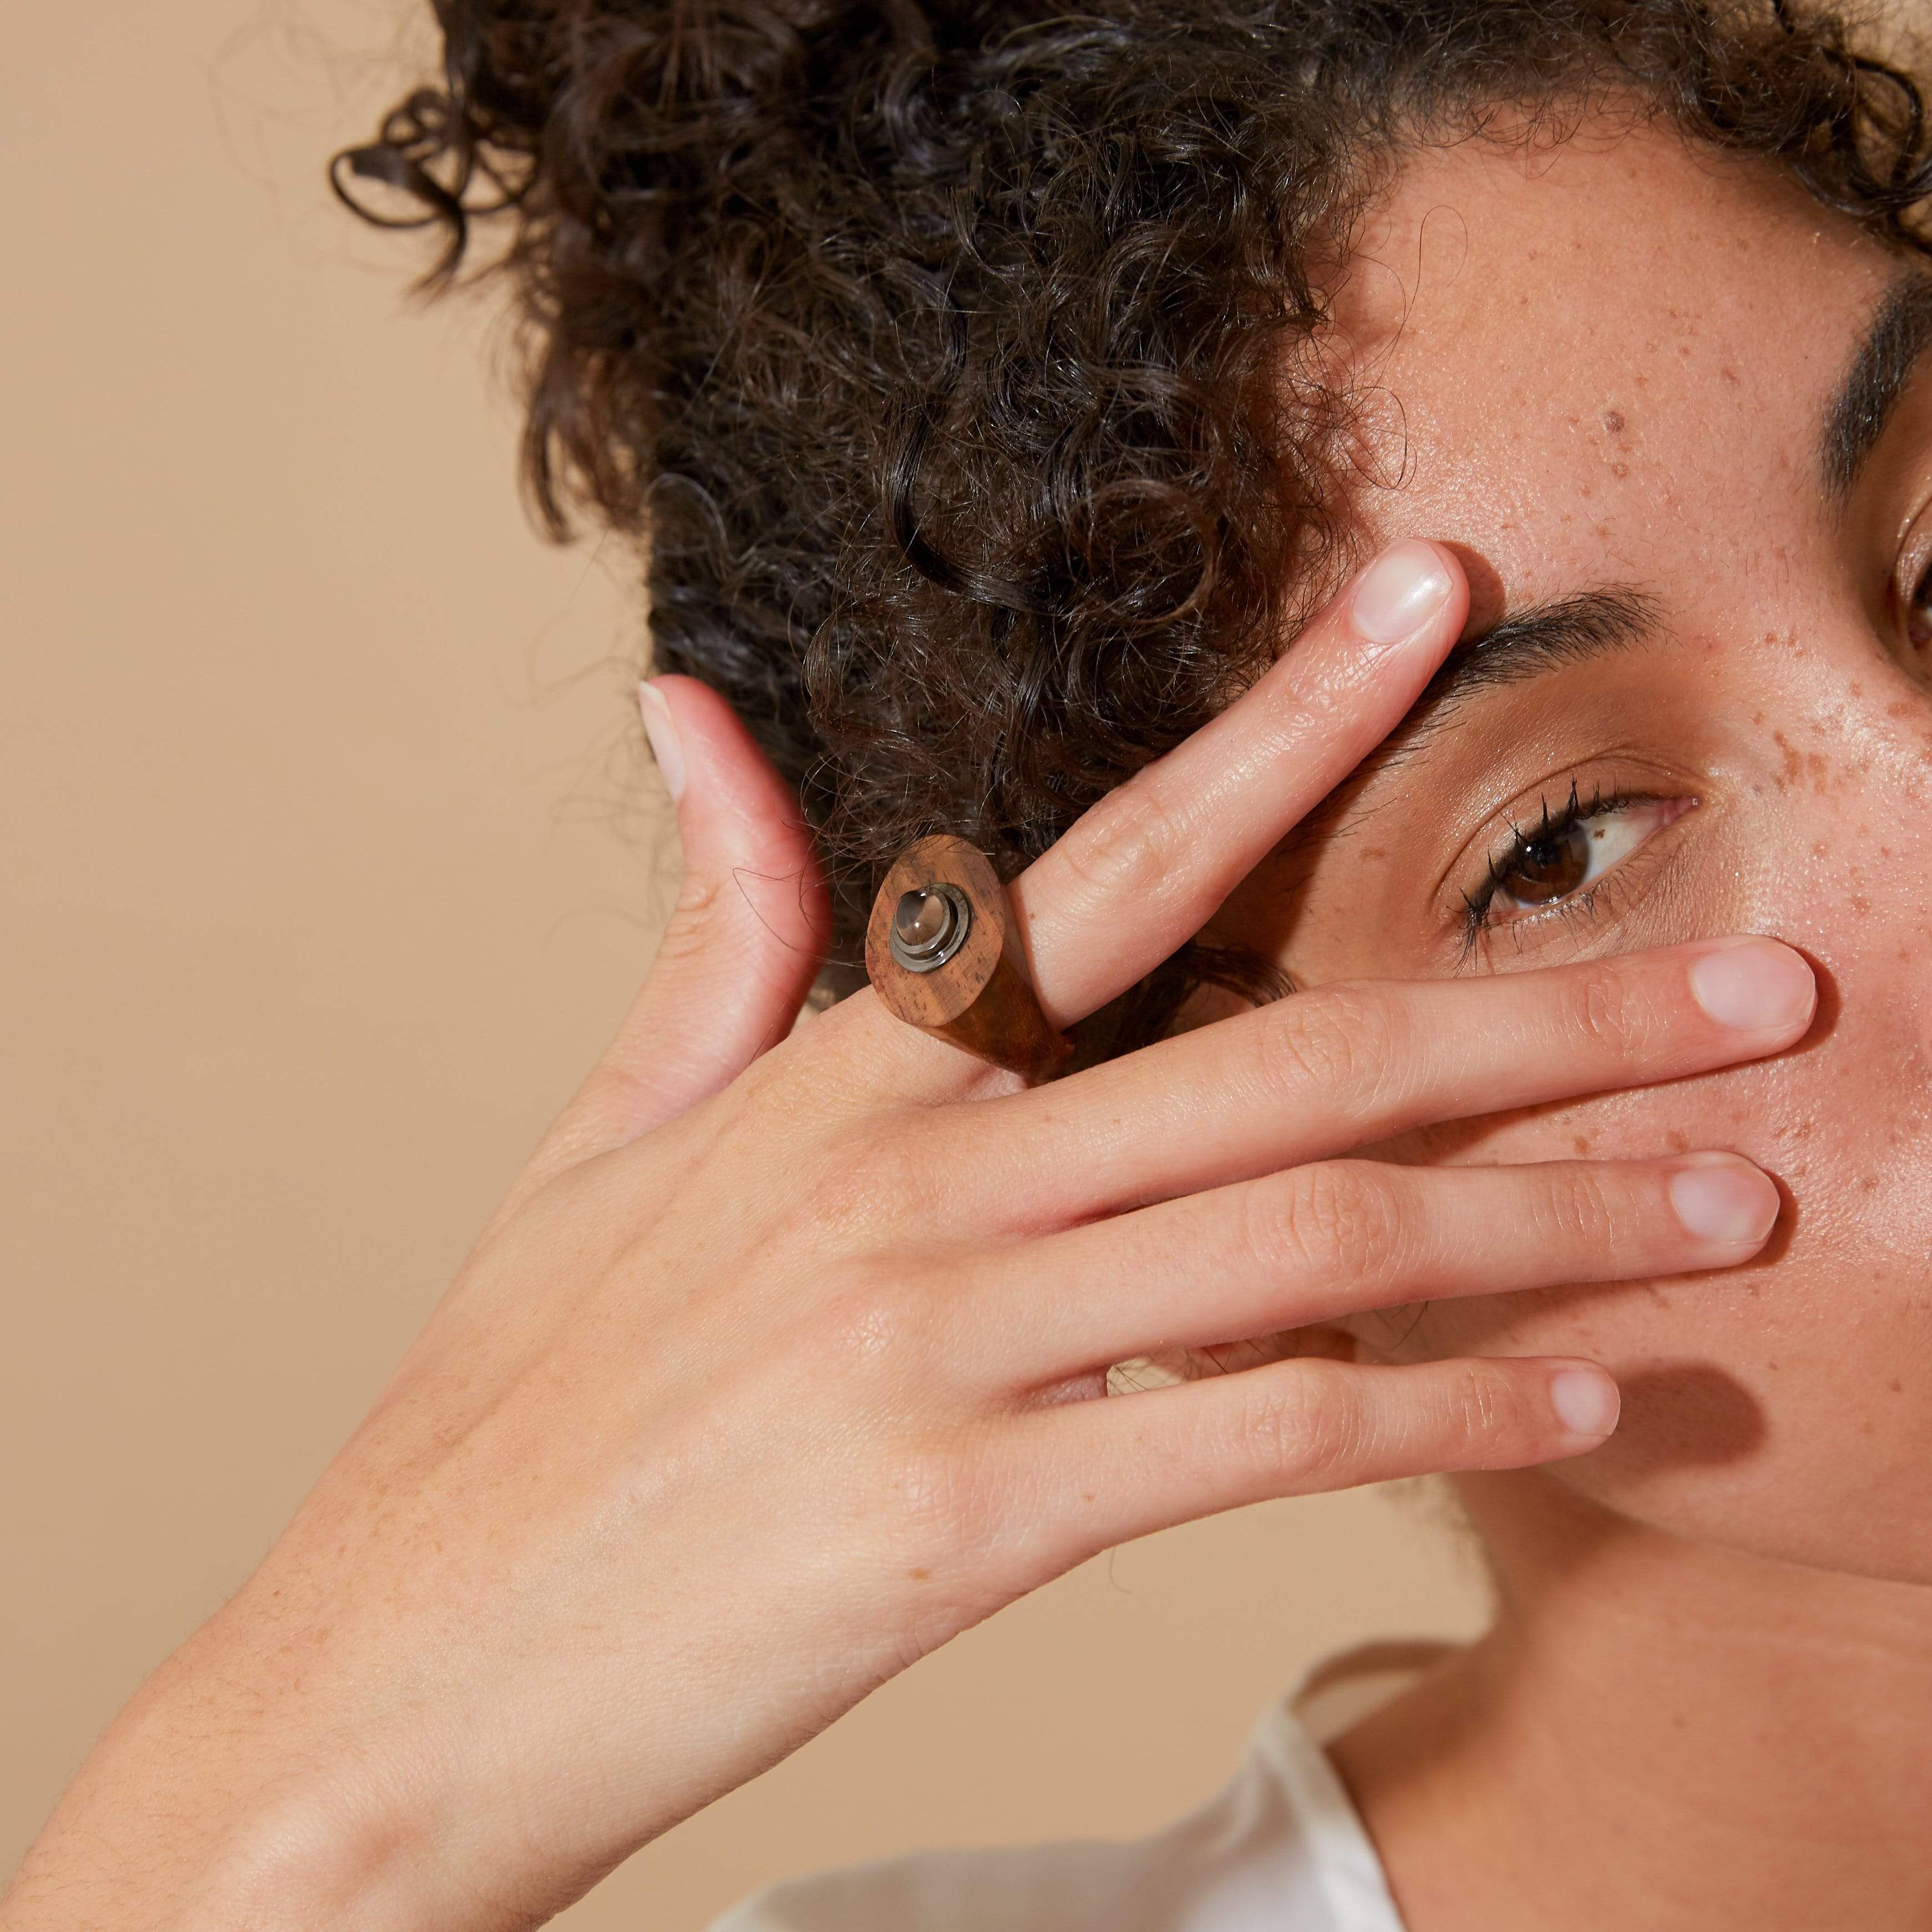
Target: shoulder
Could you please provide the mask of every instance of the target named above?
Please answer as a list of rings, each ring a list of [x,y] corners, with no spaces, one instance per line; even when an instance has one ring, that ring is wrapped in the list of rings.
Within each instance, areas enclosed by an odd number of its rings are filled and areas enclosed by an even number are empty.
[[[1216,1798],[1153,1837],[1129,1843],[1076,1842],[989,1851],[956,1850],[926,1853],[778,1885],[748,1900],[714,1924],[711,1932],[1402,1932],[1374,1852],[1326,1756],[1284,1706],[1262,1720],[1238,1775]]]

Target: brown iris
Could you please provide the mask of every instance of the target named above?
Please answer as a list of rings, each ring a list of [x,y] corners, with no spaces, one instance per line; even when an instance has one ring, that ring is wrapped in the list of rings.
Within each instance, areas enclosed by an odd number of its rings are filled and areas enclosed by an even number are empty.
[[[1590,837],[1585,820],[1573,818],[1567,822],[1545,828],[1522,843],[1500,882],[1503,892],[1520,905],[1544,905],[1578,890],[1588,874]]]
[[[1923,652],[1932,646],[1932,569],[1922,574],[1907,603],[1906,625],[1909,640],[1914,648]]]

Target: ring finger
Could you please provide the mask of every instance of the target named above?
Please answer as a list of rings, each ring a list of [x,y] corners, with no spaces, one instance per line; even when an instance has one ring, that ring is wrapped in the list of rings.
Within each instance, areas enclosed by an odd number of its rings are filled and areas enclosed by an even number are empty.
[[[1672,1275],[1736,1265],[1759,1251],[1778,1219],[1780,1198],[1770,1179],[1742,1157],[1714,1153],[1658,1161],[1584,1162],[1436,1168],[1355,1160],[1317,1163],[1164,1203],[1042,1238],[1017,1266],[1009,1250],[964,1302],[977,1334],[1000,1337],[998,1377],[1024,1386],[1045,1386],[1127,1358],[1226,1344],[1415,1301]]]

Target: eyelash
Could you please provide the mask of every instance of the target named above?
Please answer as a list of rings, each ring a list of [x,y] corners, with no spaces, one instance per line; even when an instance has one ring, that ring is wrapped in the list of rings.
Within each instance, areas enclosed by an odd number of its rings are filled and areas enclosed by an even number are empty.
[[[1492,852],[1486,860],[1485,878],[1474,893],[1463,893],[1463,957],[1471,957],[1492,927],[1490,914],[1494,900],[1538,844],[1551,842],[1578,823],[1638,804],[1654,802],[1648,794],[1622,790],[1594,790],[1586,802],[1573,779],[1564,806],[1552,815],[1546,797],[1542,800],[1540,822],[1528,830],[1512,825],[1510,843],[1499,853]],[[1551,904],[1545,910],[1568,920],[1580,914],[1586,920],[1594,917],[1601,898],[1622,868],[1618,864],[1594,882]]]

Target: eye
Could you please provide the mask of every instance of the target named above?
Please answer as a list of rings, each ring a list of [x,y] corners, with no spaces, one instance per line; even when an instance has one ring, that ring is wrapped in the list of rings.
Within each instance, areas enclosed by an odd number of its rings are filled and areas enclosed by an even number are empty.
[[[1658,831],[1694,807],[1694,800],[1598,796],[1584,806],[1573,790],[1568,803],[1552,815],[1546,801],[1540,822],[1533,828],[1516,831],[1509,847],[1491,860],[1485,890],[1469,903],[1472,916],[1483,925],[1515,920],[1584,896]]]
[[[1907,596],[1904,599],[1905,627],[1908,641],[1914,650],[1923,654],[1932,650],[1932,564],[1928,564],[1919,570]]]

